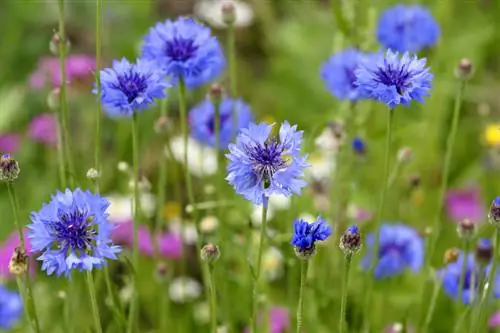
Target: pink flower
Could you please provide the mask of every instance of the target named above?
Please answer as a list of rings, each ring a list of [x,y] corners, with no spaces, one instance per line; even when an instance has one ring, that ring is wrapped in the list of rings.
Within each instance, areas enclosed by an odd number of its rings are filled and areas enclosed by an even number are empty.
[[[480,222],[485,216],[484,203],[481,196],[479,188],[476,186],[471,186],[473,187],[449,190],[446,196],[446,209],[449,217],[457,223],[465,219],[469,219],[473,222]]]
[[[0,278],[7,278],[11,277],[9,270],[9,263],[12,256],[14,252],[16,247],[20,245],[20,243],[17,231],[11,234],[0,246]],[[29,255],[31,251],[31,246],[27,237],[26,230],[24,230],[24,234],[26,251]],[[35,272],[32,269],[31,272]],[[33,267],[33,265],[30,266]]]
[[[20,135],[12,133],[7,133],[3,134],[0,134],[0,153],[13,153],[17,151],[19,147],[21,138],[20,139]]]
[[[54,87],[60,86],[61,78],[59,60],[57,57],[44,57],[39,62],[36,70],[32,74],[29,80],[30,87],[34,89],[41,89],[50,83]],[[69,83],[76,80],[86,78],[91,75],[95,69],[95,59],[90,56],[82,54],[77,54],[71,55],[66,59],[66,78]]]
[[[49,146],[55,146],[57,143],[57,124],[54,115],[49,113],[45,113],[37,116],[33,118],[30,124],[28,129],[29,137],[35,141],[43,143]]]
[[[289,313],[287,308],[281,307],[276,306],[269,309],[269,323],[270,333],[283,333],[287,331],[290,327],[289,320]],[[250,331],[249,327],[245,328],[245,333],[251,332]],[[261,321],[261,318],[258,319]]]
[[[491,316],[488,322],[488,326],[491,328],[496,328],[500,327],[500,311],[497,311]]]
[[[171,259],[177,259],[181,257],[182,246],[180,237],[172,233],[163,233],[156,236],[159,252],[161,256]],[[115,224],[115,228],[112,233],[112,238],[115,243],[123,245],[132,248],[133,244],[133,226],[132,222],[127,222],[123,223],[119,223]],[[154,252],[153,241],[151,236],[147,227],[143,226],[140,226],[138,232],[139,252],[147,256],[153,256]]]

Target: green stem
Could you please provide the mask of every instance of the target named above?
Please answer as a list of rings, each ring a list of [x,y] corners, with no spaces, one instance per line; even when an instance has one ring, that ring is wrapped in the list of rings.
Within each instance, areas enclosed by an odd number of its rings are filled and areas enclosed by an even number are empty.
[[[309,262],[308,259],[301,259],[301,275],[300,282],[299,297],[297,309],[297,328],[296,332],[299,333],[303,332],[302,331],[303,321],[303,306],[305,287],[307,279],[307,275]]]
[[[424,324],[421,331],[423,333],[427,333],[435,308],[440,289],[441,289],[441,283],[440,279],[436,279],[435,283],[434,284],[434,288],[430,304],[428,304],[428,309],[425,318]]]
[[[341,304],[340,314],[338,328],[339,326],[339,333],[344,333],[345,327],[346,306],[347,302],[348,287],[349,273],[351,264],[352,254],[348,253],[345,256],[345,261],[343,281],[342,291]]]
[[[70,185],[74,187],[74,176],[75,176],[71,153],[70,146],[68,138],[69,134],[67,126],[68,113],[67,108],[67,92],[66,59],[66,51],[67,53],[66,45],[67,41],[66,38],[64,17],[65,15],[65,0],[58,0],[59,14],[59,52],[60,74],[60,116],[57,118],[60,120],[61,136],[61,144],[64,154],[65,163],[67,167],[67,171],[69,174]]]
[[[375,221],[375,233],[373,253],[378,253],[380,245],[380,234],[381,220],[383,215],[386,195],[388,184],[388,179],[389,161],[391,150],[393,116],[394,110],[389,108],[388,113],[387,120],[386,139],[384,151],[384,156],[383,179],[380,192],[380,198]],[[374,256],[368,274],[366,274],[366,295],[364,305],[364,313],[366,314],[370,313],[371,303],[372,302],[371,298],[373,290],[373,276],[379,259],[378,256]],[[370,322],[368,314],[365,318],[365,326],[369,331]]]
[[[495,278],[497,273],[498,263],[500,259],[499,253],[500,243],[500,227],[495,226],[494,238],[494,242],[493,246],[494,252],[492,261],[491,268],[488,273],[488,277],[485,284],[486,291],[479,295],[482,296],[479,306],[477,316],[478,320],[475,325],[476,329],[476,332],[480,332],[484,326],[483,333],[485,329],[486,321],[483,317],[483,312],[484,308],[488,308],[488,303],[492,298]]]
[[[210,306],[211,316],[211,332],[213,333],[217,333],[217,311],[216,292],[216,288],[214,271],[214,267],[213,263],[207,263],[207,271],[209,276],[210,284]]]
[[[102,113],[101,98],[102,90],[100,76],[101,63],[102,51],[102,14],[103,0],[96,0],[96,67],[95,74],[97,95],[96,120],[95,136],[94,165],[95,169],[99,172],[102,172],[101,167],[101,119]],[[100,188],[99,187],[99,177],[93,181],[95,181],[96,189]]]
[[[262,256],[264,248],[265,237],[266,233],[267,219],[268,201],[267,197],[263,196],[262,209],[262,221],[260,230],[259,245],[256,264],[255,268],[255,272],[253,284],[252,303],[251,331],[253,333],[258,333],[257,326],[257,314],[258,308],[257,303],[258,299],[258,291],[261,269]]]
[[[23,303],[26,303],[27,313],[30,323],[33,329],[36,333],[40,332],[40,327],[33,295],[29,272],[28,268],[25,273],[25,285],[26,289],[24,293],[22,288],[21,290],[22,285],[20,276],[18,279],[18,284],[20,288],[20,293],[24,298]],[[26,254],[25,241],[24,239],[23,228],[20,223],[19,212],[19,204],[16,193],[15,189],[12,182],[7,182],[7,187],[10,199],[14,217],[14,223],[17,229],[20,242],[20,246],[23,254]]]
[[[95,328],[97,332],[97,333],[101,333],[103,332],[100,320],[98,305],[97,301],[96,292],[93,276],[91,271],[87,271],[86,278],[87,276],[87,286],[89,291],[91,303],[91,306],[95,324]]]
[[[230,93],[234,102],[237,97],[237,70],[236,49],[235,32],[235,28],[234,24],[229,24],[227,30],[227,47],[229,68]],[[237,135],[238,130],[238,117],[236,107],[233,103],[232,115],[233,123],[233,137]]]
[[[132,259],[132,263],[135,271],[137,271],[139,263],[138,240],[139,216],[140,205],[139,188],[140,175],[139,174],[139,143],[138,116],[136,112],[133,112],[132,121],[133,168],[134,187],[133,206],[133,238]],[[129,313],[127,332],[132,333],[134,330],[134,326],[137,309],[138,297],[136,278],[136,274],[134,271],[132,278],[133,293],[130,306]]]
[[[331,0],[331,7],[334,21],[336,22],[337,28],[341,31],[344,36],[349,36],[349,27],[348,23],[343,14],[342,7],[342,2],[339,0]]]

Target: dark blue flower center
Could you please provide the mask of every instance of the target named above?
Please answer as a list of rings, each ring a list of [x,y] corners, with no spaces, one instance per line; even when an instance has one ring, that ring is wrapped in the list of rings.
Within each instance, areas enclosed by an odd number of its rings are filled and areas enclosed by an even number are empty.
[[[386,244],[388,245],[381,246],[379,250],[379,258],[381,258],[387,255],[391,254],[395,254],[402,257],[406,250],[404,245],[390,244]]]
[[[63,251],[86,251],[93,247],[93,241],[97,231],[93,228],[92,221],[92,216],[79,210],[76,210],[70,213],[64,213],[60,215],[58,220],[52,224],[52,228],[56,238],[59,243],[60,247]]]
[[[480,278],[478,273],[477,272],[473,272],[473,269],[469,268],[466,271],[464,278],[463,290],[467,290],[471,289],[476,290],[479,288]]]
[[[208,118],[207,126],[210,133],[210,134],[214,134],[215,132],[215,116]],[[226,122],[228,122],[231,118],[231,114],[227,114],[225,115],[221,115],[220,118],[220,128],[222,128]]]
[[[246,145],[244,148],[247,155],[250,159],[252,163],[252,168],[259,181],[263,181],[264,187],[269,187],[271,180],[276,172],[287,167],[287,162],[284,158],[283,154],[284,150],[283,146],[275,140],[270,140],[263,144],[258,144]]]
[[[118,84],[114,87],[120,90],[127,96],[128,103],[132,103],[135,99],[145,92],[147,88],[147,77],[143,76],[138,73],[133,71],[130,71],[126,73],[118,76]]]
[[[198,49],[198,46],[194,44],[194,39],[173,38],[175,39],[166,42],[166,46],[165,51],[166,55],[174,61],[184,62],[190,59]]]
[[[354,68],[351,68],[345,67],[344,70],[345,75],[347,78],[349,82],[351,87],[354,88],[356,87],[355,83],[357,80],[357,78],[355,74]]]
[[[376,72],[376,76],[375,80],[387,86],[395,86],[398,93],[403,94],[406,89],[410,87],[411,84],[409,79],[410,77],[410,73],[405,65],[403,65],[399,68],[394,68],[389,64],[384,68],[379,68],[378,72]]]

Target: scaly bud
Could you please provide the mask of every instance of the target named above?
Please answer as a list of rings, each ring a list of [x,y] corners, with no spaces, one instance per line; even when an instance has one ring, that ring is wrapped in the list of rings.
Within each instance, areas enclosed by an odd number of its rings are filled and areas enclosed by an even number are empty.
[[[0,181],[11,182],[17,179],[20,172],[19,163],[8,154],[5,154],[0,156]]]
[[[205,244],[201,250],[201,259],[206,262],[210,264],[212,264],[218,260],[220,256],[220,252],[218,247],[216,245],[212,244]]]

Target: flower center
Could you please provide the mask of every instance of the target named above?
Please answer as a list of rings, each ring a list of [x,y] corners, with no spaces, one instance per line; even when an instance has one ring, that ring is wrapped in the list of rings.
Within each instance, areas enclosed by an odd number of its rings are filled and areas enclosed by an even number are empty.
[[[122,75],[118,76],[118,83],[115,88],[123,92],[127,97],[128,103],[132,103],[137,97],[144,93],[147,88],[146,77],[143,76],[131,71]]]
[[[410,87],[410,83],[408,79],[409,77],[409,73],[406,67],[406,65],[402,65],[399,69],[392,68],[391,65],[387,65],[384,69],[380,68],[376,74],[376,81],[388,86],[395,86],[398,93],[403,94],[406,89]]]
[[[199,47],[194,44],[194,40],[191,39],[175,38],[172,40],[167,42],[165,52],[168,57],[175,61],[185,62],[191,58]]]
[[[479,276],[478,272],[473,273],[473,270],[469,267],[466,271],[464,278],[463,290],[467,290],[472,289],[477,290],[479,287]]]
[[[357,78],[353,69],[345,67],[344,70],[346,76],[351,86],[351,87],[355,88],[355,83],[357,80]]]
[[[283,154],[284,146],[273,140],[270,141],[262,145],[263,144],[246,145],[244,149],[245,149],[247,156],[249,156],[252,163],[252,169],[260,181],[263,181],[265,188],[269,187],[271,180],[276,172],[287,167],[287,161],[284,159]]]
[[[207,125],[208,129],[211,135],[215,133],[215,117],[212,117],[208,120]],[[227,115],[221,115],[220,118],[220,128],[222,128],[224,124],[230,120],[231,116],[230,114],[225,114]]]
[[[385,256],[390,254],[394,254],[400,256],[405,252],[405,247],[400,245],[393,244],[389,244],[389,245],[382,246],[379,251],[379,258],[381,258]]]
[[[92,228],[92,216],[88,216],[86,213],[79,210],[77,210],[69,214],[64,214],[59,216],[59,220],[54,223],[52,227],[60,246],[63,251],[85,251],[90,249],[93,245],[93,241],[97,231]]]

